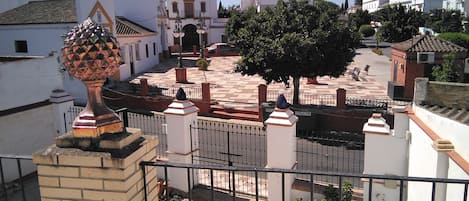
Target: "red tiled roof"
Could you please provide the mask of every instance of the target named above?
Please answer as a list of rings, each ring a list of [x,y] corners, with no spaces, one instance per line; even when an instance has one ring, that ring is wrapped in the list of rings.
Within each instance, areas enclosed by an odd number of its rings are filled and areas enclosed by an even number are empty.
[[[467,52],[467,49],[440,38],[436,37],[432,35],[418,35],[413,38],[393,45],[392,44],[392,48],[408,52]]]

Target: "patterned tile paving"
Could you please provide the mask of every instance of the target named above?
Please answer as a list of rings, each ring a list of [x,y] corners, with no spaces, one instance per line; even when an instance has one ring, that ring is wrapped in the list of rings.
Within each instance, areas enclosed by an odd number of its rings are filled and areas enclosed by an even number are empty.
[[[149,85],[161,87],[176,87],[191,88],[200,87],[202,82],[211,82],[211,97],[222,104],[229,105],[237,105],[241,107],[249,107],[257,104],[257,85],[266,83],[260,76],[244,76],[239,73],[232,72],[235,65],[235,63],[240,57],[235,56],[233,57],[222,57],[210,58],[210,62],[209,71],[200,71],[194,66],[194,62],[187,59],[184,61],[187,68],[187,77],[190,84],[181,84],[175,82],[175,77],[174,62],[166,62],[166,66],[163,64],[135,78],[130,82],[137,83],[140,78],[147,78]],[[345,75],[338,78],[331,78],[327,76],[317,78],[321,85],[316,85],[306,84],[306,78],[300,79],[300,93],[316,95],[331,94],[335,94],[338,88],[343,88],[347,90],[347,96],[367,98],[380,98],[387,97],[386,92],[386,87],[380,82],[376,81],[372,75],[368,75],[364,73],[361,74],[361,81],[354,81],[346,71]],[[268,87],[269,91],[273,90],[290,94],[292,93],[293,87],[288,88],[282,83],[271,83]],[[357,64],[353,63],[348,67],[348,72]],[[289,85],[292,86],[292,80]]]

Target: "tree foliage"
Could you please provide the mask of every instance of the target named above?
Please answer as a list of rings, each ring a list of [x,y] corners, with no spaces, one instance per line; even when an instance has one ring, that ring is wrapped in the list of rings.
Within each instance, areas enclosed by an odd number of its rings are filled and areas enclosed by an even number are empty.
[[[461,24],[462,20],[463,19],[460,11],[458,10],[457,10],[434,9],[429,12],[424,14],[425,22],[425,26],[432,29],[434,31],[439,33],[448,32],[460,32],[464,29],[463,28]]]
[[[424,26],[425,21],[421,12],[414,9],[409,9],[405,7],[400,4],[388,6],[374,13],[373,14],[373,20],[381,22],[382,25],[380,34],[383,40],[389,42],[400,42],[411,38],[418,33],[418,27]]]
[[[438,35],[438,37],[449,41],[451,42],[467,49],[469,49],[469,34],[465,33],[442,33]]]
[[[348,19],[350,28],[354,31],[358,31],[361,25],[370,24],[372,18],[371,17],[371,16],[366,9],[364,12],[363,10],[359,9],[357,12],[350,14]]]
[[[237,13],[239,9],[239,5],[232,5],[228,7],[227,8],[223,7],[221,0],[219,3],[217,14],[219,19],[220,18],[230,18],[233,13]]]
[[[226,32],[230,40],[240,48],[240,53],[242,57],[235,70],[245,75],[260,75],[268,84],[272,82],[287,82],[292,76],[294,87],[294,99],[293,104],[298,104],[299,82],[300,77],[308,77],[329,75],[335,77],[342,75],[346,69],[347,64],[352,61],[355,54],[355,47],[359,44],[357,35],[353,33],[338,20],[339,8],[324,1],[317,1],[314,7],[305,1],[292,0],[285,2],[280,0],[272,10],[268,8],[256,14],[254,10],[243,11],[231,17],[227,24]]]
[[[365,24],[361,26],[360,25],[359,32],[363,37],[369,37],[374,35],[375,33],[375,31],[372,27],[372,26],[368,24]]]
[[[456,62],[456,54],[452,53],[448,53],[450,54],[443,55],[443,62],[441,65],[437,65],[432,68],[432,74],[433,78],[437,81],[448,82],[456,82],[461,81],[461,77],[463,70],[462,66]]]

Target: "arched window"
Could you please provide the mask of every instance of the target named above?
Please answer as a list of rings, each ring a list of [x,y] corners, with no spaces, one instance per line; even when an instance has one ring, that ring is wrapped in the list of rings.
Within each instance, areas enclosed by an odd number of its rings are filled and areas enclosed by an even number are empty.
[[[173,2],[172,5],[172,11],[175,13],[177,13],[179,9],[178,8],[178,3],[177,2]]]

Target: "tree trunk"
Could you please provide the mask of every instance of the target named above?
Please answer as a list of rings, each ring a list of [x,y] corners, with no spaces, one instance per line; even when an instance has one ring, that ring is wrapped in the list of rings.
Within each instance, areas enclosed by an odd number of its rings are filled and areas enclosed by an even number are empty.
[[[293,105],[295,105],[299,104],[299,97],[300,81],[300,77],[293,77],[294,92],[293,95]]]

